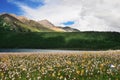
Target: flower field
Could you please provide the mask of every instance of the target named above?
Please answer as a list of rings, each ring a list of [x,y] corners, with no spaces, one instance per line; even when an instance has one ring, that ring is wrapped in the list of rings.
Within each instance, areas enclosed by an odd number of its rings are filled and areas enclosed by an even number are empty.
[[[41,53],[23,54],[0,54],[0,80],[120,80],[120,52],[80,52],[82,53],[76,52],[72,52],[74,53]]]

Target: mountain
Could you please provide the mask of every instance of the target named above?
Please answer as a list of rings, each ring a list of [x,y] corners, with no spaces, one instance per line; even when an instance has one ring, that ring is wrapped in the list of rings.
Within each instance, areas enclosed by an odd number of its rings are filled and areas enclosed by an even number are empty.
[[[63,29],[67,32],[81,32],[79,30],[74,28],[68,27],[58,27]]]
[[[31,20],[23,16],[17,16],[13,14],[9,14],[5,13],[4,14],[0,14],[0,31],[5,31],[20,32],[78,32],[78,31],[74,29],[69,27],[69,31],[67,27],[67,29],[62,27],[58,27],[54,25],[50,22],[48,20],[44,20],[38,21]]]
[[[42,20],[38,22],[47,28],[57,31],[65,32],[67,31],[61,28],[57,27],[47,20]]]
[[[22,18],[9,14],[1,14],[0,17],[0,21],[1,23],[0,24],[1,28],[0,26],[1,30],[6,31],[21,32],[44,32],[42,31],[49,32],[54,30],[52,30],[47,28],[35,21]],[[22,20],[23,19],[25,20]],[[2,29],[3,28],[5,29]]]
[[[22,22],[27,22],[25,21],[31,20],[23,16],[18,16],[14,14],[8,14],[14,17]]]

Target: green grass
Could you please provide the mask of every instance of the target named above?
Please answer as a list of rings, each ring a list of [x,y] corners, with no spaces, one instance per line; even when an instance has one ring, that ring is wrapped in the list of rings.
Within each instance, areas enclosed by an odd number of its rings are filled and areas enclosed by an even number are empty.
[[[27,29],[31,31],[29,32],[39,32],[41,31],[33,27],[31,27],[27,25],[19,23],[17,23],[19,26],[23,28],[23,30]],[[25,32],[26,32],[26,31],[25,30]]]
[[[120,33],[112,32],[81,32],[69,33],[65,33],[51,32],[31,33],[32,32],[26,33],[22,33],[6,32],[0,32],[0,48],[32,48],[49,49],[71,49],[88,50],[99,50],[116,49],[120,49]]]

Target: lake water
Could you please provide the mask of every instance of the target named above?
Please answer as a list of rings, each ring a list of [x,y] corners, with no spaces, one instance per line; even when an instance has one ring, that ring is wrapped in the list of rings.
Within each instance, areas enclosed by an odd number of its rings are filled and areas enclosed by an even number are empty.
[[[0,52],[75,52],[75,50],[56,50],[44,49],[0,49]],[[76,52],[77,52],[77,51],[76,50]]]

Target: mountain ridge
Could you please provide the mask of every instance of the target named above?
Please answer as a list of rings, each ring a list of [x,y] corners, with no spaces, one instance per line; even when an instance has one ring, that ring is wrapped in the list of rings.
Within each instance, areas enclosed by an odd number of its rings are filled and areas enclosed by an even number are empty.
[[[21,32],[76,32],[77,30],[77,32],[80,31],[76,29],[76,31],[72,28],[69,28],[69,30],[62,27],[58,27],[51,23],[50,21],[46,20],[36,21],[29,19],[26,17],[22,16],[18,16],[14,14],[2,13],[4,14],[0,14],[0,29],[4,31],[6,30],[7,31]],[[7,30],[6,29],[7,27]]]
[[[55,30],[62,31],[63,32],[67,32],[65,30],[56,26],[49,21],[47,20],[42,20],[38,22],[48,28]]]

